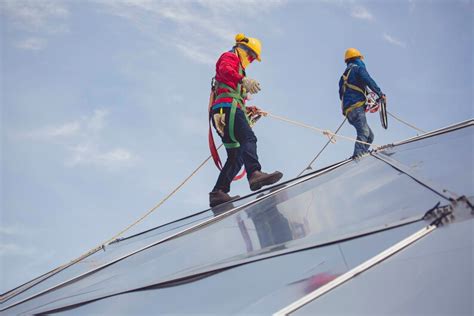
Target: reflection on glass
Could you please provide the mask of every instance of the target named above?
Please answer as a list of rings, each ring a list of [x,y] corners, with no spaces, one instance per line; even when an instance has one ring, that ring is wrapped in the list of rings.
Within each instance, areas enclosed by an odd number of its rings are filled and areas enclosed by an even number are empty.
[[[154,314],[180,314],[184,315],[196,313],[218,315],[270,315],[331,281],[336,277],[344,273],[423,227],[423,221],[413,224],[339,243],[275,257],[228,269],[201,279],[180,283],[174,286],[147,289],[140,291],[130,292],[96,301],[64,312],[60,315],[148,315],[152,310]],[[319,314],[314,312],[308,315]]]
[[[283,191],[274,197],[270,197],[273,199],[273,203],[267,209],[249,208],[244,211],[253,223],[260,244],[260,248],[264,248],[280,244],[293,239],[292,231],[288,219],[279,211],[278,206],[280,202],[287,199],[285,192]],[[246,229],[245,222],[238,216],[238,222],[240,220],[239,228],[241,227]],[[244,231],[243,236],[250,235]],[[253,250],[253,246],[249,248]]]
[[[441,199],[438,195],[381,161],[369,156],[357,162],[351,162],[330,172],[266,196],[256,203],[246,206],[234,213],[223,216],[211,223],[182,236],[148,248],[113,264],[73,283],[61,289],[65,299],[57,299],[58,293],[49,293],[41,297],[38,301],[48,304],[49,308],[62,306],[142,287],[171,281],[226,268],[252,260],[258,260],[284,249],[298,249],[335,241],[399,222],[408,218],[421,216]],[[106,257],[111,251],[107,251],[102,254]],[[322,268],[318,273],[329,271]],[[137,249],[130,242],[129,247]],[[332,274],[340,272],[331,270]]]
[[[290,315],[340,315],[348,313],[355,315],[473,315],[473,265],[474,239],[472,234],[474,230],[474,219],[465,221],[449,224],[435,230],[431,233],[384,261],[304,306]]]

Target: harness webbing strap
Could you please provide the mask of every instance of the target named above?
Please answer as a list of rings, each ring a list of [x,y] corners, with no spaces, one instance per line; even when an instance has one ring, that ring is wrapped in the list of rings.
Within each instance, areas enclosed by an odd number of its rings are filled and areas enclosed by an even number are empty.
[[[359,87],[355,85],[351,84],[348,83],[348,79],[353,67],[354,66],[350,67],[347,73],[347,75],[342,74],[343,82],[343,94],[341,102],[341,106],[343,107],[344,101],[344,95],[346,91],[348,88],[364,95],[364,99],[365,97],[365,92]],[[367,103],[363,100],[350,105],[345,111],[344,109],[344,115],[347,116],[350,112],[356,108],[363,106]]]
[[[362,101],[360,101],[350,106],[350,107],[345,110],[345,116],[347,116],[350,112],[356,108],[360,107],[365,105],[366,101],[364,100]]]
[[[365,95],[365,92],[360,88],[358,86],[347,83],[346,82],[346,86],[351,89],[359,92]]]
[[[219,112],[222,116],[224,107],[230,107],[230,111],[228,121],[228,131],[231,142],[227,143],[222,142],[226,149],[230,149],[239,148],[240,144],[236,139],[234,130],[235,126],[235,117],[237,108],[241,108],[246,113],[244,98],[242,92],[241,84],[239,83],[235,89],[224,83],[216,81],[215,92],[219,89],[226,89],[230,92],[223,92],[215,96],[215,102],[212,98],[212,104],[224,98],[232,98],[231,106],[225,103],[217,104],[213,106],[211,104],[209,108],[210,113],[212,110],[219,109]],[[238,180],[245,176],[246,172],[245,167],[240,174],[235,176],[233,180]],[[218,164],[214,158],[214,160],[219,170],[222,170],[222,164],[219,157]],[[239,74],[242,75],[245,74],[241,65],[239,65]],[[217,150],[213,151],[212,147],[211,152],[212,154],[218,157]],[[212,133],[210,128],[209,131],[209,138],[212,138]],[[212,139],[212,145],[209,141],[210,146],[216,148]],[[211,120],[211,115],[209,115]],[[247,115],[246,117],[248,122]]]
[[[234,99],[232,103],[232,106],[230,111],[229,124],[228,130],[229,132],[229,138],[230,138],[232,142],[230,143],[224,143],[225,148],[239,148],[240,144],[235,137],[234,127],[235,123],[235,116],[237,107],[236,104],[236,100]]]
[[[221,93],[216,96],[216,100],[224,98],[232,98],[232,104],[229,119],[229,124],[228,128],[229,132],[230,143],[224,143],[225,148],[239,148],[240,144],[235,137],[235,133],[234,129],[235,123],[235,117],[238,105],[246,113],[244,98],[242,94],[242,88],[240,82],[235,89],[226,84],[221,82],[217,82],[217,88],[226,89],[230,91]],[[239,74],[242,75],[245,74],[241,65],[239,65]],[[245,115],[248,123],[250,119]]]
[[[244,104],[244,100],[240,91],[240,84],[238,84],[236,89],[234,89],[228,85],[224,83],[218,82],[217,84],[217,88],[224,88],[228,90],[230,90],[230,92],[223,92],[216,96],[216,101],[223,98],[231,98],[238,101],[240,103],[239,104],[243,105]]]

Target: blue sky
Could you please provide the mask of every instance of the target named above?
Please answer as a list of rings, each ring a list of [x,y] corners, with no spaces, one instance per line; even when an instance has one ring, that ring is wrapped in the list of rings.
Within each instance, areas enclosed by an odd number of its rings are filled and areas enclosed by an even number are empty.
[[[0,0],[1,38],[1,127],[0,292],[5,291],[76,257],[109,238],[153,207],[209,155],[207,144],[207,107],[210,82],[218,55],[232,47],[235,34],[240,32],[263,41],[262,62],[250,65],[247,75],[260,81],[263,90],[250,102],[275,114],[333,131],[342,121],[337,84],[344,67],[343,56],[346,47],[356,47],[363,53],[368,70],[387,96],[390,111],[425,130],[432,130],[473,117],[473,59],[473,1],[249,1],[206,0],[196,1],[102,0],[80,1]],[[317,133],[267,118],[260,120],[256,128],[259,154],[264,171],[281,170],[285,175],[283,180],[293,178],[305,167],[328,139]],[[204,209],[208,206],[208,195],[218,175],[217,169],[210,163],[177,194],[128,234],[141,231]],[[414,131],[392,120],[387,131],[381,128],[377,114],[367,116],[378,144],[386,144],[416,135]],[[342,139],[329,147],[314,165],[319,168],[351,156],[353,144]],[[233,184],[232,194],[248,194],[248,184],[244,180]],[[355,133],[351,126],[345,125],[340,133],[352,137]]]

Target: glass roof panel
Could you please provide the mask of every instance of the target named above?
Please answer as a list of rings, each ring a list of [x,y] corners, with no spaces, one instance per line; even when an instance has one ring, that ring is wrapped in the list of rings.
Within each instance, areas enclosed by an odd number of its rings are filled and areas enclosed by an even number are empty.
[[[448,203],[442,197],[386,163],[371,156],[365,156],[358,160],[351,161],[315,177],[308,175],[246,197],[240,200],[212,211],[208,210],[189,217],[125,239],[107,246],[105,251],[98,252],[6,302],[1,308],[65,281],[72,281],[58,289],[22,304],[20,311],[45,304],[50,308],[63,306],[143,287],[231,267],[289,252],[334,242],[419,219],[429,209],[439,202]],[[399,145],[386,150],[383,154],[407,166],[409,170],[450,190],[463,194],[472,195],[473,181],[473,153],[472,149],[473,137],[472,132],[474,127],[470,126],[443,134]],[[165,238],[199,224],[203,224],[174,239],[162,242]],[[236,206],[243,208],[220,215]],[[76,279],[70,279],[86,272],[86,276]]]
[[[474,229],[474,220],[470,220],[447,225],[437,229],[417,242],[346,283],[320,297],[290,315],[347,314],[366,315],[370,314],[385,315],[472,315],[474,310],[473,299],[473,286],[474,282],[473,266],[474,240],[472,236]]]
[[[473,148],[474,140],[474,126],[471,125],[451,132],[404,144],[388,149],[381,153],[409,167],[412,172],[439,185],[444,188],[456,193],[458,196],[464,195],[469,196],[474,195],[474,152]]]
[[[255,260],[275,254],[334,241],[386,227],[411,219],[418,219],[443,198],[378,159],[368,156],[360,160],[349,163],[332,171],[281,191],[228,216],[217,218],[215,222],[178,238],[151,247],[94,273],[60,289],[32,300],[31,305],[55,301],[58,306],[66,302],[78,302],[145,286],[164,282],[234,265],[243,261]],[[70,297],[70,299],[57,301],[58,297]],[[100,267],[96,264],[92,269]]]
[[[425,221],[415,223],[347,241],[335,244],[280,256],[233,268],[204,278],[170,287],[156,288],[127,293],[101,300],[59,313],[67,315],[87,315],[94,314],[133,315],[160,314],[209,314],[228,315],[232,314],[249,315],[269,315],[296,300],[371,257],[426,225]]]

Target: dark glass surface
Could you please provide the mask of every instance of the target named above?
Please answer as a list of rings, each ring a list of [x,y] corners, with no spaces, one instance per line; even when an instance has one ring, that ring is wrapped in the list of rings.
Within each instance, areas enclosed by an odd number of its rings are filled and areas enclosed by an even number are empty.
[[[442,198],[405,175],[398,172],[380,160],[368,156],[358,161],[349,163],[330,172],[279,192],[239,211],[191,233],[155,246],[138,253],[56,291],[42,296],[24,304],[32,307],[40,304],[54,302],[50,306],[58,307],[125,291],[227,267],[243,261],[250,261],[296,249],[334,241],[372,230],[395,224],[410,218],[419,218]],[[57,302],[58,297],[71,297]]]
[[[133,237],[124,240],[116,243],[111,244],[105,248],[105,251],[101,250],[93,254],[71,266],[53,275],[34,286],[22,292],[5,302],[4,305],[8,305],[12,304],[41,291],[65,281],[73,277],[102,265],[128,253],[133,250],[144,246],[156,240],[165,238],[175,233],[205,220],[213,216],[212,212],[209,211],[204,213],[172,223]],[[35,279],[31,282],[27,283],[16,290],[19,292],[24,288],[28,288],[31,283],[36,283]],[[49,273],[44,276],[47,277]]]
[[[450,190],[460,196],[463,195],[470,196],[474,195],[474,126],[469,126],[464,128],[448,133],[401,145],[394,148],[385,150],[381,155],[385,155],[407,166],[413,173],[421,176],[426,179],[435,183],[442,188]]]
[[[328,282],[343,273],[423,227],[426,223],[419,222],[409,225],[344,242],[272,258],[237,267],[196,281],[171,287],[146,290],[123,294],[98,301],[70,310],[58,313],[68,315],[87,315],[96,314],[105,315],[198,314],[229,315],[233,314],[248,315],[269,315]]]
[[[8,311],[17,312],[29,310],[43,311],[102,297],[147,286],[154,285],[255,261],[266,259],[226,271],[259,265],[277,259],[269,257],[337,241],[418,219],[437,203],[448,204],[443,198],[381,160],[367,156],[359,160],[353,161],[314,178],[310,175],[289,182],[279,187],[269,189],[217,209],[204,212],[114,243],[79,263],[63,271],[3,304],[1,308],[88,271],[92,273],[50,293],[40,296]],[[465,146],[466,142],[472,142],[472,126],[438,136],[400,145],[385,152],[387,156],[407,166],[412,171],[453,191],[465,188],[463,192],[472,191],[472,146]],[[365,252],[372,252],[371,247],[358,252],[355,247],[344,248],[341,243],[338,248],[347,266],[366,258]],[[198,224],[207,224],[177,238],[160,243],[164,239]],[[285,297],[285,289],[268,291],[269,297]],[[219,216],[233,207],[246,204],[242,209]],[[450,153],[461,144],[465,145],[457,156]],[[118,258],[128,255],[144,247],[149,247],[115,263]],[[339,264],[337,260],[331,261],[337,271]],[[107,263],[114,263],[109,266],[93,271]],[[277,271],[272,276],[278,279],[281,272]],[[323,274],[320,279],[324,280],[331,277]],[[246,205],[256,199],[263,199],[253,204]],[[218,277],[227,273],[223,272],[209,278]],[[266,301],[260,297],[252,300]]]
[[[474,282],[473,273],[474,261],[473,257],[474,249],[473,235],[474,229],[474,220],[470,220],[447,225],[437,229],[412,245],[346,283],[306,305],[291,315],[343,314],[362,315],[473,315]]]
[[[228,203],[210,210],[204,211],[198,213],[132,236],[121,239],[105,247],[105,251],[99,251],[57,273],[52,272],[24,284],[14,290],[17,294],[1,305],[7,306],[13,304],[42,291],[57,285],[70,279],[76,276],[113,261],[135,250],[155,242],[169,237],[192,226],[196,225],[228,211],[234,208],[251,202],[275,189],[276,188],[268,188],[242,198],[230,204]],[[283,185],[277,187],[280,188],[285,186]],[[4,307],[0,305],[0,309]]]

